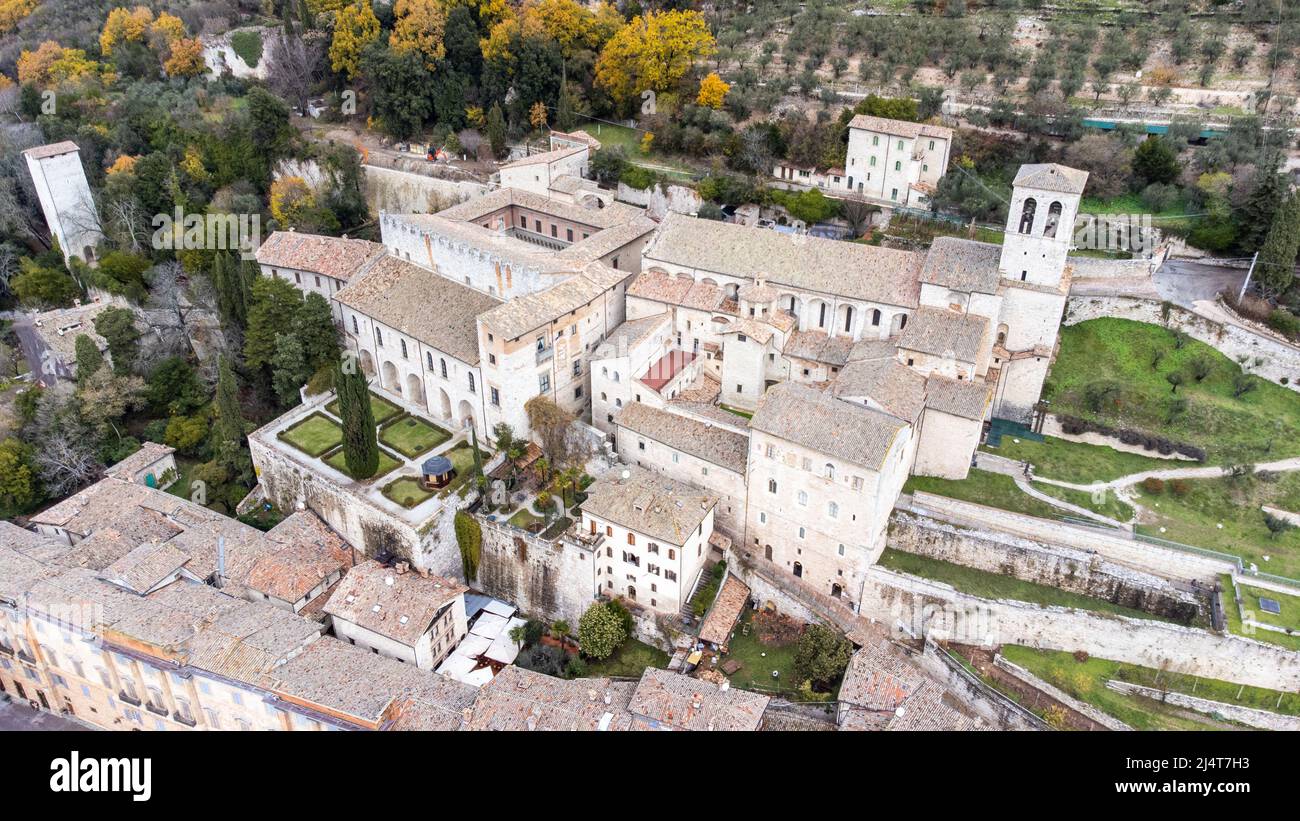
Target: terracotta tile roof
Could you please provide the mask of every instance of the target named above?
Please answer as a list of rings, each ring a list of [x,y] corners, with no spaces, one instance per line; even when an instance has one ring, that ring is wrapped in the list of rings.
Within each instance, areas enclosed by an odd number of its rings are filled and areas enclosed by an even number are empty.
[[[886,412],[913,423],[925,407],[926,391],[926,377],[914,370],[900,363],[892,357],[878,359],[861,359],[850,362],[841,370],[832,383],[832,390],[835,396],[848,399],[869,398],[882,407]]]
[[[953,130],[942,126],[877,117],[863,114],[859,114],[853,117],[849,124],[850,129],[858,129],[908,138],[915,138],[921,136],[941,138],[951,141],[953,136]]]
[[[598,262],[585,266],[581,272],[542,291],[520,296],[498,305],[480,316],[483,325],[508,339],[516,339],[565,315],[577,310],[602,297],[619,283],[632,276],[630,272],[619,271]]]
[[[878,471],[900,433],[908,426],[907,422],[889,414],[836,398],[831,394],[798,383],[787,382],[771,387],[760,401],[758,409],[751,420],[751,428],[821,453]]]
[[[154,587],[181,570],[190,559],[189,555],[168,544],[147,543],[142,544],[99,572],[99,578],[118,584],[142,595],[152,591]]]
[[[1002,249],[999,245],[952,237],[935,238],[926,256],[921,281],[965,293],[996,294],[999,280],[999,267]]]
[[[585,678],[564,680],[509,665],[478,691],[466,729],[505,731],[618,731],[628,729],[633,720],[627,708],[636,684],[630,682],[614,682],[607,678]]]
[[[897,341],[898,348],[971,363],[976,362],[985,336],[988,332],[990,323],[986,317],[967,313],[959,313],[939,308],[922,307],[915,312]]]
[[[384,245],[360,239],[334,237],[289,231],[275,231],[257,249],[255,256],[259,264],[320,274],[345,282],[387,253]]]
[[[625,429],[734,472],[745,474],[748,451],[748,436],[703,421],[652,407],[638,402],[633,402],[624,407],[615,417],[614,424]]]
[[[161,459],[175,452],[174,448],[146,440],[138,451],[105,470],[105,475],[131,482],[135,473],[151,465]]]
[[[506,169],[539,164],[549,164],[582,152],[590,151],[588,146],[569,146],[538,153],[501,165],[500,169]]]
[[[39,146],[27,149],[22,154],[33,159],[38,160],[72,152],[79,151],[79,147],[75,142],[69,141],[63,141],[55,143]]]
[[[754,731],[760,729],[769,700],[767,696],[715,684],[664,670],[650,668],[645,671],[633,695],[628,709],[642,719],[642,729],[667,729],[709,731]]]
[[[959,417],[974,420],[983,420],[992,396],[992,385],[974,380],[956,380],[932,373],[926,381],[926,406]]]
[[[842,368],[847,362],[854,343],[851,337],[843,336],[832,337],[821,331],[797,331],[790,335],[783,350],[783,354],[788,357],[823,363]]]
[[[698,357],[693,352],[678,350],[670,350],[649,366],[646,372],[637,379],[644,385],[657,392],[670,382],[679,373]]]
[[[840,686],[839,699],[841,703],[878,711],[892,712],[901,705],[927,680],[927,676],[904,649],[885,639],[881,639],[860,649],[853,654]]]
[[[610,521],[659,541],[678,546],[682,545],[703,522],[718,501],[717,497],[695,487],[633,465],[615,468],[614,478],[601,478],[589,487],[587,500],[582,504],[582,510],[592,516]],[[620,477],[623,472],[629,473],[627,480]]]
[[[458,582],[434,575],[426,576],[414,571],[401,572],[368,559],[350,569],[322,610],[329,615],[352,623],[408,646],[413,646],[445,607],[452,605],[468,588]]]
[[[725,647],[729,641],[731,631],[749,602],[750,588],[729,572],[701,626],[699,640]]]
[[[921,253],[786,233],[669,213],[660,224],[659,230],[646,248],[643,257],[648,266],[657,261],[694,269],[701,278],[709,272],[749,279],[765,277],[771,286],[783,286],[904,307],[915,307],[918,303],[920,273],[924,258]]]
[[[1013,182],[1013,186],[1020,186],[1061,193],[1082,194],[1087,183],[1088,172],[1071,168],[1053,163],[1021,165]]]
[[[500,306],[500,300],[393,256],[386,256],[334,295],[336,301],[473,366],[478,364],[479,358],[476,318]]]
[[[273,545],[254,561],[244,581],[245,586],[264,594],[294,604],[313,590],[324,580],[346,569],[351,563],[351,550],[347,543],[310,512],[298,511],[275,526],[266,536]]]

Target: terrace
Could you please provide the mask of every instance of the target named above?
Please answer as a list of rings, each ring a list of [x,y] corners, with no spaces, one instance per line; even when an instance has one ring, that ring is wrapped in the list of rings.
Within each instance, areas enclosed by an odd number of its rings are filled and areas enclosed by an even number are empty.
[[[449,430],[422,415],[422,408],[406,405],[400,397],[382,396],[372,392],[370,398],[377,429],[380,462],[374,475],[360,479],[349,473],[342,444],[343,434],[337,399],[328,393],[292,410],[255,434],[259,440],[307,470],[361,496],[372,505],[417,527],[438,515],[446,499],[453,494],[463,498],[472,488],[475,462],[468,429]],[[441,487],[426,486],[420,467],[433,456],[443,456],[452,463],[451,481]],[[480,447],[480,458],[485,468],[492,457],[492,452]]]

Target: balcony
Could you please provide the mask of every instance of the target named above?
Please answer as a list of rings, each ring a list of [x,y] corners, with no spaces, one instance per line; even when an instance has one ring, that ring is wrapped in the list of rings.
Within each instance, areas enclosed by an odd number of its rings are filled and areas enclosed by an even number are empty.
[[[552,359],[554,355],[554,346],[549,346],[542,349],[537,350],[535,355],[536,363],[539,365]]]
[[[195,719],[191,716],[183,714],[178,711],[172,714],[172,719],[176,722],[189,727],[194,727],[197,723]]]
[[[142,705],[141,700],[135,697],[130,695],[124,691],[119,691],[118,699],[123,702],[138,707]]]
[[[168,715],[168,711],[166,707],[161,705],[157,705],[152,702],[144,704],[146,710],[158,715],[165,717]]]

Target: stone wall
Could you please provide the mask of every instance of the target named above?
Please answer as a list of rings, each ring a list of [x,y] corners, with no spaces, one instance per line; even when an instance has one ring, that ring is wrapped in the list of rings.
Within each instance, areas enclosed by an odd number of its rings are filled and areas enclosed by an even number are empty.
[[[1279,384],[1284,377],[1288,379],[1287,388],[1300,392],[1300,349],[1271,336],[1235,324],[1225,324],[1177,306],[1169,306],[1169,320],[1164,319],[1163,302],[1129,297],[1079,296],[1068,299],[1064,325],[1072,325],[1093,319],[1106,317],[1127,319],[1181,329],[1193,338],[1212,346],[1234,361],[1247,356],[1250,373]],[[1253,364],[1257,358],[1263,360],[1257,365]]]
[[[1131,727],[1097,708],[1073,697],[1039,678],[1023,668],[1007,660],[999,654],[994,656],[994,665],[998,668],[1014,678],[1052,698],[1100,725],[1114,731],[1130,731]]]
[[[1157,259],[1143,258],[1121,260],[1073,255],[1068,257],[1068,263],[1073,270],[1073,278],[1078,279],[1082,278],[1091,279],[1116,278],[1128,279],[1151,276],[1158,266]]]
[[[654,219],[661,219],[668,213],[695,214],[699,209],[703,201],[695,190],[686,186],[657,183],[650,188],[643,190],[632,188],[620,182],[618,186],[617,200],[624,202],[645,207],[648,216]]]
[[[1220,574],[1236,572],[1236,565],[1207,555],[1165,548],[1107,532],[1029,516],[917,491],[909,498],[900,499],[899,506],[913,513],[968,527],[1016,536],[1047,545],[1069,548],[1097,555],[1111,562],[1169,579],[1211,581]]]
[[[999,730],[1046,730],[1051,728],[1042,719],[987,684],[968,670],[933,641],[927,639],[919,663],[964,703]]]
[[[1106,683],[1108,688],[1122,693],[1142,696],[1209,715],[1217,716],[1261,729],[1280,731],[1300,731],[1300,717],[1290,716],[1222,702],[1214,701],[1176,692],[1165,691],[1120,681],[1111,680]]]
[[[593,552],[563,539],[550,542],[512,526],[478,517],[482,530],[482,543],[477,577],[472,583],[478,589],[489,595],[511,602],[531,617],[546,621],[565,619],[576,629],[580,617],[594,600],[594,557]]]
[[[1300,688],[1300,653],[1237,636],[1222,636],[1203,630],[1166,623],[1000,600],[985,600],[959,592],[949,586],[873,567],[868,576],[860,613],[883,621],[900,631],[913,631],[939,639],[988,646],[1016,644],[1034,648],[1071,652],[1082,650],[1095,657],[1290,692]]]
[[[1203,611],[1203,606],[1191,592],[1177,588],[1161,577],[1110,562],[1096,554],[1037,542],[990,530],[969,529],[896,510],[890,522],[888,546],[906,552],[1077,593],[1175,620],[1184,624],[1190,623]]]
[[[434,213],[486,192],[488,187],[476,182],[450,180],[415,172],[367,164],[362,167],[365,173],[364,194],[371,214],[376,215],[381,212],[396,213]],[[411,159],[412,163],[425,161]]]

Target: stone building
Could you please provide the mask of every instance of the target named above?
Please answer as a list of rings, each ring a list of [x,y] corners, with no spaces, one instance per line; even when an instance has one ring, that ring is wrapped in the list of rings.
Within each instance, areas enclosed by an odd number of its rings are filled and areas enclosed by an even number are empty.
[[[663,613],[677,613],[689,597],[707,561],[717,497],[691,485],[630,465],[613,478],[599,480],[588,489],[588,498],[582,505],[581,530],[590,536],[603,536],[603,545],[596,553],[596,583],[601,594],[611,598],[616,596]]]
[[[332,618],[333,630],[339,638],[378,654],[414,665],[423,670],[432,670],[447,656],[467,631],[464,595],[468,588],[455,581],[412,570],[403,562],[388,568],[372,559],[350,568],[321,610]]]
[[[73,257],[92,264],[97,261],[98,249],[104,237],[92,194],[80,158],[78,145],[70,140],[28,149],[22,152],[52,237],[58,244],[66,261]]]
[[[330,302],[336,323],[342,325],[341,308],[332,298],[357,275],[387,253],[383,245],[359,239],[341,238],[301,233],[290,230],[273,232],[256,250],[255,257],[262,274],[289,281],[305,293],[317,293]]]

